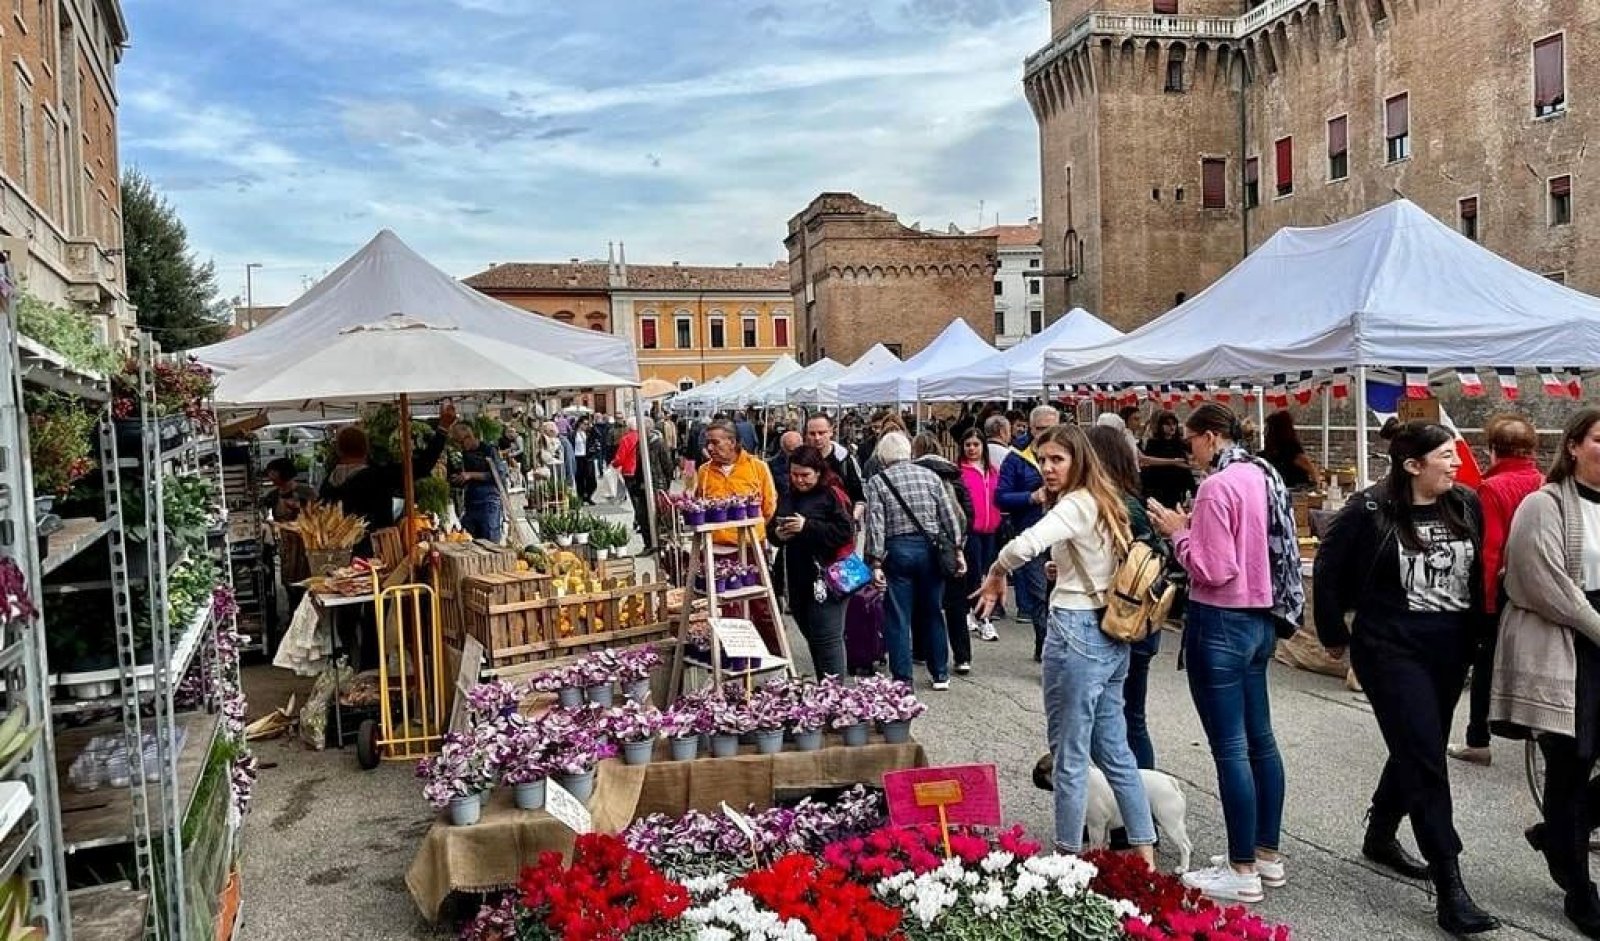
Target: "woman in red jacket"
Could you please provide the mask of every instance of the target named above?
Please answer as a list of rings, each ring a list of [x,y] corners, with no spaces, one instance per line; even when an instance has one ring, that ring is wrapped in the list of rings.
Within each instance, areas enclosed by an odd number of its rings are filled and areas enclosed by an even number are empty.
[[[1499,584],[1507,538],[1514,513],[1526,497],[1541,488],[1546,478],[1535,461],[1538,443],[1537,432],[1531,422],[1521,416],[1509,415],[1492,418],[1486,430],[1492,462],[1478,489],[1484,520],[1482,553],[1486,612],[1498,614]],[[1472,667],[1466,744],[1449,746],[1448,753],[1452,758],[1485,766],[1491,764],[1490,735],[1488,718],[1491,684],[1497,634],[1491,630],[1479,639]]]

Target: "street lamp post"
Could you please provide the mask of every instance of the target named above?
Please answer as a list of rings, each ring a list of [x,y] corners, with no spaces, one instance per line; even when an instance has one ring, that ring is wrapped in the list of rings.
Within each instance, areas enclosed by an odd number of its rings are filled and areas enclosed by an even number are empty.
[[[246,315],[248,323],[244,325],[244,329],[249,330],[255,327],[255,319],[253,300],[253,281],[252,277],[254,269],[263,267],[262,263],[248,263],[245,265],[247,282],[246,289]]]

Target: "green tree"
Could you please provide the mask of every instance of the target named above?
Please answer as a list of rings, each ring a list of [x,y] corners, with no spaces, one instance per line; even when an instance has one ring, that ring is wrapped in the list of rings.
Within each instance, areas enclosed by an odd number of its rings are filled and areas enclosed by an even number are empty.
[[[122,178],[125,256],[130,302],[137,306],[139,326],[151,332],[166,350],[181,350],[213,343],[226,335],[229,316],[226,301],[219,296],[213,262],[201,263],[189,247],[186,229],[171,205],[139,170],[128,168]]]

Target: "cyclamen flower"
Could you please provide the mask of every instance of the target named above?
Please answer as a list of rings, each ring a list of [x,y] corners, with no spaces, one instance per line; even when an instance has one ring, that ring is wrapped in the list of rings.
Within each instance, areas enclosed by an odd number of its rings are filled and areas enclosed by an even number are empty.
[[[470,718],[475,722],[481,723],[518,711],[523,697],[524,687],[502,680],[494,680],[486,683],[480,683],[467,690],[466,697]]]
[[[638,742],[652,739],[657,735],[662,723],[662,714],[653,706],[640,704],[631,700],[625,700],[610,709],[604,715],[602,729],[615,742]]]
[[[214,589],[212,594],[213,612],[218,621],[228,621],[235,617],[239,610],[233,590],[229,585],[219,585]]]

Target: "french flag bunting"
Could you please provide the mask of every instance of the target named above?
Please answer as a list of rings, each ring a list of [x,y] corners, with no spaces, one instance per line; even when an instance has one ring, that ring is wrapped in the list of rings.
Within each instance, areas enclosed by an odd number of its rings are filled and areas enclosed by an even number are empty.
[[[1298,403],[1303,406],[1311,403],[1315,390],[1313,386],[1305,385],[1298,388],[1295,393],[1295,398]]]
[[[1567,371],[1567,386],[1570,397],[1575,400],[1581,400],[1583,396],[1582,374],[1580,369],[1570,367]]]
[[[1502,397],[1510,401],[1516,401],[1519,397],[1519,389],[1517,375],[1515,369],[1511,367],[1496,367],[1494,371],[1496,381]]]
[[[1345,375],[1337,375],[1332,386],[1332,398],[1339,401],[1347,400],[1349,396],[1350,386],[1350,378]]]
[[[1429,390],[1426,370],[1404,370],[1404,380],[1405,394],[1407,398],[1420,399],[1429,398]]]
[[[1457,376],[1463,392],[1467,397],[1481,397],[1484,393],[1484,385],[1481,378],[1475,369],[1462,368],[1457,370]]]
[[[1568,388],[1555,374],[1553,369],[1546,367],[1538,367],[1537,371],[1544,391],[1549,396],[1555,398],[1565,398],[1568,394]]]

